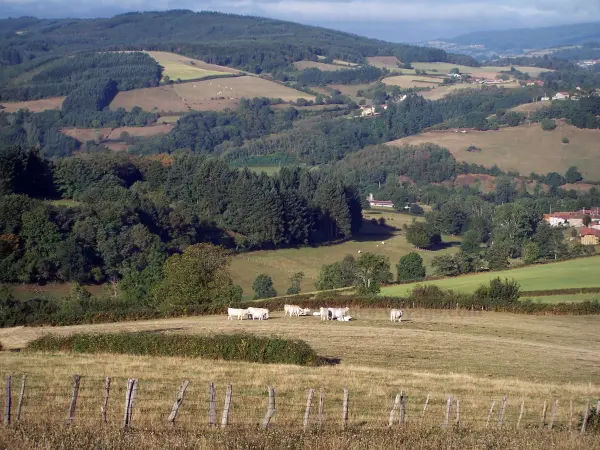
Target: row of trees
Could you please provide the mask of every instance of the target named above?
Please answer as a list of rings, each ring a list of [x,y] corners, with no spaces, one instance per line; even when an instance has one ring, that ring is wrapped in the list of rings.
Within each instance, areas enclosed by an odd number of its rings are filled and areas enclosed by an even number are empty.
[[[378,80],[385,75],[387,70],[368,65],[357,68],[328,71],[323,71],[317,68],[311,68],[301,71],[295,78],[300,85],[307,86],[321,86],[329,84],[353,84],[370,83]]]

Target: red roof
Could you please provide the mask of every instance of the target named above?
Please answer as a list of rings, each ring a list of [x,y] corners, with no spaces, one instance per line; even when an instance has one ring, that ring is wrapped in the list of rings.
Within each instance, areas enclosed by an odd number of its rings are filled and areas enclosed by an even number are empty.
[[[600,237],[600,230],[591,228],[581,228],[580,231],[579,230],[581,236],[586,236],[590,235]]]

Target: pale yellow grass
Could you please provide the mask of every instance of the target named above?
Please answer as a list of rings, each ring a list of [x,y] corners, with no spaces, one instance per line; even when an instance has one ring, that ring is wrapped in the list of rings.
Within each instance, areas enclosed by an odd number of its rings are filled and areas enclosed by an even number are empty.
[[[179,120],[181,116],[177,115],[173,115],[171,116],[162,116],[158,119],[158,123],[174,124],[175,123]]]
[[[552,171],[563,173],[571,166],[577,166],[587,180],[600,180],[600,130],[580,129],[560,121],[555,131],[548,132],[543,131],[538,123],[522,125],[518,127],[504,128],[497,131],[481,132],[474,131],[464,134],[451,131],[443,132],[430,132],[394,141],[388,145],[417,145],[429,142],[437,144],[450,150],[457,160],[489,166],[495,164],[504,171],[513,170],[527,176],[530,172],[545,173]],[[482,148],[482,152],[467,152],[466,149],[472,145]],[[562,137],[568,137],[570,144],[562,144]]]
[[[326,394],[326,421],[337,421],[343,388],[349,388],[351,399],[350,423],[383,426],[394,395],[403,389],[407,396],[407,419],[413,422],[420,413],[425,396],[431,392],[428,419],[439,423],[443,417],[445,399],[449,394],[461,399],[461,422],[467,427],[482,427],[491,401],[510,398],[504,422],[514,428],[521,399],[525,400],[524,424],[538,421],[543,401],[559,399],[556,423],[565,424],[569,421],[569,400],[573,399],[576,413],[581,412],[586,399],[600,397],[600,350],[597,344],[597,316],[543,317],[484,312],[414,310],[406,308],[403,323],[390,324],[387,310],[350,309],[355,322],[321,322],[317,317],[283,318],[283,312],[275,312],[268,321],[227,321],[226,315],[56,328],[20,328],[0,330],[0,339],[5,346],[18,347],[47,331],[63,334],[78,332],[149,331],[211,334],[243,331],[265,335],[277,335],[305,340],[322,355],[340,359],[340,365],[315,368],[202,360],[190,358],[163,358],[134,356],[15,353],[0,353],[4,373],[27,373],[30,387],[24,416],[31,420],[31,409],[47,411],[67,408],[70,393],[71,377],[75,373],[84,376],[77,420],[98,420],[105,375],[113,377],[115,384],[113,395],[119,406],[111,404],[109,417],[112,423],[119,423],[124,382],[127,377],[140,378],[140,388],[134,421],[157,428],[163,425],[181,380],[192,381],[178,422],[183,426],[198,426],[198,414],[205,415],[208,381],[216,382],[220,405],[226,383],[234,385],[233,424],[254,424],[264,415],[266,385],[276,386],[278,411],[273,424],[300,423],[307,389],[323,388]]]
[[[367,60],[370,65],[380,68],[385,68],[389,70],[394,69],[398,69],[398,65],[399,61],[396,56],[378,56],[374,57],[367,57]]]
[[[189,108],[175,90],[173,85],[150,88],[138,89],[129,91],[119,92],[110,105],[110,108],[114,110],[119,108],[123,108],[129,111],[136,106],[140,106],[143,110],[153,112],[169,112],[173,113],[182,112],[187,112]]]
[[[462,83],[460,84],[444,85],[436,87],[429,91],[425,91],[420,94],[425,98],[431,100],[438,100],[448,95],[461,90],[468,89],[472,89],[481,90],[480,86],[471,84],[464,84]]]
[[[510,66],[506,67],[498,66],[492,66],[472,67],[448,63],[437,62],[433,63],[428,63],[416,62],[411,65],[416,69],[420,69],[428,71],[436,70],[442,74],[447,74],[452,68],[458,68],[461,73],[469,74],[474,77],[490,78],[494,78],[503,71],[510,71]],[[552,71],[552,70],[526,66],[515,66],[516,69],[533,77],[538,77],[540,73]]]
[[[424,76],[410,75],[397,75],[395,76],[387,77],[381,80],[383,83],[390,86],[398,86],[405,89],[409,88],[428,87],[436,87],[442,84],[443,80],[440,78]]]
[[[31,112],[37,113],[49,110],[60,110],[63,102],[66,97],[54,97],[45,99],[17,102],[0,102],[0,105],[4,107],[3,111],[11,113],[20,110],[28,110]]]
[[[338,90],[343,94],[350,97],[356,102],[357,102],[363,98],[358,96],[358,90],[366,90],[374,84],[368,83],[351,85],[335,84],[331,84],[327,87]],[[371,99],[366,99],[368,104],[372,103]]]
[[[526,114],[535,112],[547,106],[550,106],[552,102],[550,101],[539,101],[537,102],[523,104],[510,109],[513,111],[524,113]]]
[[[173,81],[180,79],[184,81],[188,80],[205,78],[210,76],[232,74],[240,73],[240,71],[228,67],[211,64],[206,63],[202,61],[190,58],[174,53],[157,51],[146,52],[164,68],[162,77],[167,76]]]
[[[408,243],[402,231],[394,231],[372,227],[368,224],[363,228],[363,233],[354,239],[330,246],[307,247],[273,250],[266,250],[243,253],[233,258],[230,270],[235,283],[239,284],[243,289],[246,296],[253,296],[251,287],[256,276],[263,273],[272,277],[277,292],[283,295],[290,285],[290,278],[294,273],[302,271],[305,275],[302,285],[302,291],[307,292],[316,290],[315,283],[322,265],[342,260],[348,254],[358,257],[358,251],[365,252],[371,252],[389,257],[393,274],[400,257],[412,251],[417,251],[422,257],[429,268],[432,259],[439,254],[457,252],[457,247],[435,252],[417,250]],[[388,224],[399,229],[404,224],[411,224],[413,216],[398,214],[392,211],[383,211],[378,214],[365,213],[366,218],[384,218]],[[444,237],[445,241],[458,243],[456,238]]]

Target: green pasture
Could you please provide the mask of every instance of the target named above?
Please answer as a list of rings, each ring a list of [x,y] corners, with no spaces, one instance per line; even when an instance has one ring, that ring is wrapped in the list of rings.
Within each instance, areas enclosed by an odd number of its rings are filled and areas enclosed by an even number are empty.
[[[592,287],[600,287],[600,256],[589,257],[562,262],[530,266],[504,271],[482,273],[425,282],[420,284],[434,284],[443,289],[450,289],[460,292],[471,293],[483,284],[487,284],[490,280],[497,277],[518,280],[523,291]],[[412,290],[417,283],[406,284],[386,287],[382,289],[381,295],[390,296],[405,296]]]

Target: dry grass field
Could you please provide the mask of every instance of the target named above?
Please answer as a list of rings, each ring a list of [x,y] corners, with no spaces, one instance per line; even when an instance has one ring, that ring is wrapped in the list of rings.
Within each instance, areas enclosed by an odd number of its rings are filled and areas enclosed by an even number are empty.
[[[429,63],[416,62],[411,65],[416,69],[420,69],[435,73],[434,70],[441,74],[447,74],[452,68],[458,68],[461,73],[467,73],[474,77],[490,78],[494,78],[502,71],[509,71],[511,67],[492,66],[472,67],[448,63],[437,62]],[[534,78],[539,76],[540,73],[550,71],[551,70],[525,66],[515,66],[516,69],[522,72],[527,73]]]
[[[26,109],[33,113],[37,113],[42,112],[48,110],[56,109],[57,110],[61,109],[65,97],[54,97],[45,99],[19,102],[0,102],[0,104],[4,107],[3,111],[11,113],[22,109]]]
[[[479,85],[465,84],[455,84],[451,85],[445,85],[438,86],[433,89],[429,91],[424,91],[419,94],[425,98],[431,100],[438,100],[448,95],[461,90],[468,89],[480,89]]]
[[[144,111],[169,113],[186,112],[189,110],[185,103],[175,90],[174,85],[140,89],[122,92],[119,92],[110,105],[111,109],[123,108],[129,111],[136,106],[141,107]]]
[[[145,127],[130,127],[108,128],[65,128],[60,130],[62,133],[72,137],[83,143],[87,142],[89,140],[93,140],[97,142],[101,142],[107,140],[111,140],[115,141],[120,140],[120,136],[122,132],[127,132],[130,136],[141,137],[145,137],[168,133],[172,128],[173,124],[158,124]]]
[[[539,102],[523,104],[510,109],[513,111],[520,112],[526,114],[535,112],[542,108],[546,107],[551,105],[552,101],[539,101]]]
[[[350,254],[356,257],[359,250],[381,254],[389,257],[393,274],[400,257],[412,251],[417,251],[412,245],[408,243],[402,231],[395,231],[366,223],[360,236],[354,239],[342,243],[329,246],[309,247],[273,250],[264,250],[241,254],[233,258],[230,270],[235,282],[243,287],[245,296],[253,296],[251,285],[257,275],[263,273],[272,277],[276,290],[283,295],[290,285],[290,278],[293,273],[301,271],[306,275],[301,285],[304,292],[310,292],[315,291],[315,283],[322,265],[342,260],[346,254]],[[371,212],[365,211],[363,213],[366,219],[383,217],[389,225],[400,229],[403,224],[410,224],[414,216],[399,214],[392,211]],[[446,252],[454,252],[458,250],[458,239],[444,236],[444,240],[457,246],[435,252],[429,251],[418,251],[428,267],[431,261],[436,255]]]
[[[560,121],[555,131],[547,132],[542,130],[540,124],[528,124],[512,128],[504,128],[497,131],[481,132],[474,131],[464,134],[451,131],[439,132],[429,132],[391,142],[387,145],[417,145],[430,142],[449,149],[458,160],[490,166],[494,164],[506,171],[513,170],[525,175],[532,172],[545,173],[552,171],[563,173],[572,165],[577,166],[587,180],[600,180],[600,130],[580,129]],[[467,148],[472,145],[482,148],[482,152],[468,152]],[[570,144],[562,144],[562,137],[568,137]]]
[[[436,87],[440,86],[444,81],[440,78],[426,76],[408,75],[396,75],[398,76],[393,76],[382,79],[383,83],[390,86],[398,86],[405,89],[409,88],[430,87]]]
[[[59,131],[64,134],[72,137],[80,142],[84,143],[90,140],[94,141],[99,142],[106,140],[111,133],[113,129],[111,128],[64,128]]]
[[[299,61],[294,63],[294,66],[299,70],[305,70],[311,68],[316,68],[323,71],[335,71],[349,68],[349,64],[347,63],[343,65],[331,64],[324,63],[313,61]]]
[[[192,110],[221,110],[237,107],[241,98],[265,97],[270,98],[280,98],[287,102],[295,101],[299,98],[314,100],[315,96],[304,93],[268,80],[252,76],[237,77],[190,82],[152,88],[141,89],[124,92],[119,92],[111,104],[111,108],[115,109],[121,107],[130,110],[136,105],[147,111],[155,111],[168,113],[185,112]]]
[[[363,84],[349,85],[335,84],[331,84],[327,87],[338,90],[343,93],[342,94],[347,96],[351,98],[356,102],[357,102],[364,98],[358,96],[357,93],[360,90],[365,90],[372,86],[372,84],[367,83]],[[373,102],[369,99],[365,99],[369,105]]]
[[[384,68],[390,70],[406,70],[404,69],[399,69],[398,66],[399,60],[394,56],[377,56],[375,57],[367,57],[367,60],[370,65],[380,68]]]
[[[181,116],[179,115],[170,115],[172,116],[164,115],[166,116],[161,116],[157,122],[160,123],[169,124],[173,124],[177,122]]]
[[[202,61],[190,58],[174,53],[158,51],[149,51],[148,54],[153,58],[164,68],[162,77],[167,76],[174,81],[178,79],[185,81],[199,79],[211,76],[220,75],[227,76],[227,74],[237,74],[241,71],[232,68],[206,63]]]
[[[219,419],[226,384],[233,384],[232,425],[254,427],[264,415],[266,407],[266,386],[275,386],[277,411],[272,423],[274,427],[300,427],[308,388],[323,389],[325,396],[324,418],[328,427],[338,427],[343,388],[350,391],[349,423],[352,428],[385,428],[395,393],[406,393],[406,419],[410,425],[418,426],[425,397],[430,394],[425,423],[433,427],[442,423],[448,394],[460,399],[461,423],[464,430],[483,430],[490,403],[498,401],[492,420],[495,429],[500,400],[507,395],[508,402],[504,418],[504,429],[514,431],[522,399],[525,405],[522,427],[539,424],[543,401],[559,400],[554,425],[567,428],[570,420],[569,400],[574,401],[575,427],[586,400],[600,397],[600,351],[597,344],[597,316],[532,316],[482,312],[406,309],[403,323],[390,324],[387,310],[353,309],[350,314],[357,320],[350,322],[322,322],[316,317],[284,318],[282,312],[275,312],[268,321],[228,321],[225,315],[55,328],[21,328],[0,330],[0,341],[7,347],[17,348],[45,332],[57,333],[134,331],[203,334],[244,332],[304,339],[323,356],[339,359],[339,364],[322,367],[308,367],[200,360],[192,358],[19,352],[1,352],[0,359],[4,373],[9,374],[27,374],[28,391],[23,413],[25,423],[44,417],[56,423],[64,421],[70,398],[73,373],[82,376],[76,423],[99,423],[105,376],[111,376],[113,381],[108,413],[109,424],[115,426],[122,421],[122,399],[126,377],[139,378],[139,387],[133,419],[136,428],[162,430],[182,379],[191,381],[177,421],[177,429],[199,428],[206,424],[209,381],[216,383]]]

